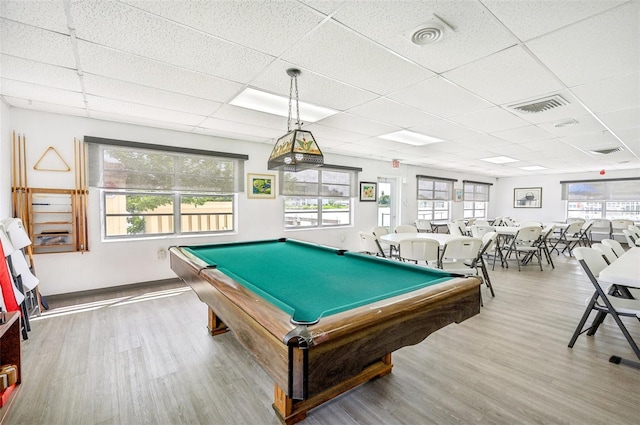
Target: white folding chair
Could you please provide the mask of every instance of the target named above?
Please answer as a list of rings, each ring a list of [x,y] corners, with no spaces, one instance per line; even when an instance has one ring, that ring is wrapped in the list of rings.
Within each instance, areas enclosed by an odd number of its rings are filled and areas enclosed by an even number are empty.
[[[612,264],[618,257],[610,246],[605,245],[601,243],[596,243],[592,244],[592,248],[593,248],[600,252],[603,257],[608,264]]]
[[[377,256],[386,257],[386,256],[375,235],[372,233],[361,231],[360,230],[359,235],[363,250],[361,252],[369,255],[373,255]]]
[[[495,228],[492,226],[475,224],[470,226],[471,236],[474,237],[479,238],[483,238],[485,234],[495,231]]]
[[[635,246],[639,246],[637,244],[638,239],[636,237],[634,233],[627,229],[623,229],[622,232],[625,238],[627,243],[630,248]]]
[[[629,230],[629,226],[634,226],[634,221],[629,219],[612,219],[611,222],[611,239],[617,239],[615,237],[624,238],[623,230]]]
[[[449,233],[450,234],[454,236],[464,236],[464,232],[460,228],[455,222],[448,222],[447,225]]]
[[[431,233],[432,231],[431,221],[430,220],[422,219],[419,219],[415,220],[415,226],[418,232],[424,233]]]
[[[537,257],[539,266],[541,271],[543,270],[541,260],[540,249],[538,245],[541,234],[542,228],[538,226],[531,226],[519,228],[513,239],[512,239],[504,259],[509,259],[510,256],[515,253],[518,270],[521,271],[521,264],[524,265],[530,261],[532,257]],[[524,253],[524,257],[520,260],[520,253]]]
[[[625,250],[619,242],[615,240],[611,239],[603,239],[601,242],[603,245],[608,246],[612,249],[618,258],[624,254]]]
[[[620,329],[636,355],[640,360],[640,349],[622,321],[620,317],[634,317],[640,321],[640,299],[633,299],[616,297],[609,294],[610,290],[605,290],[598,281],[599,273],[608,266],[602,255],[596,249],[585,247],[574,248],[574,253],[595,289],[593,296],[588,300],[586,309],[569,343],[569,348],[573,347],[579,335],[586,332],[588,336],[593,336],[604,319],[608,314],[612,317]],[[590,327],[584,328],[592,310],[598,312]],[[619,364],[621,360],[618,356],[611,356],[610,361]]]
[[[418,229],[413,225],[398,225],[394,230],[395,233],[418,233]]]
[[[401,261],[411,261],[417,264],[421,261],[432,267],[437,267],[439,259],[439,249],[440,245],[437,240],[421,238],[409,238],[400,241],[398,255]]]
[[[382,226],[374,226],[371,231],[376,238],[379,245],[385,253],[385,256],[392,257],[394,256],[394,251],[396,251],[395,246],[387,243],[381,240],[380,238],[382,235],[389,234],[389,228]]]
[[[478,238],[464,237],[451,238],[445,245],[440,256],[440,268],[449,272],[468,275],[477,275],[477,270],[475,266],[471,267],[471,263],[477,258],[479,252],[482,247],[482,240]]]
[[[592,224],[589,230],[589,239],[592,243],[594,240],[594,236],[600,236],[599,240],[604,239],[612,239],[611,232],[612,234],[611,220],[607,219],[595,219],[590,221]]]

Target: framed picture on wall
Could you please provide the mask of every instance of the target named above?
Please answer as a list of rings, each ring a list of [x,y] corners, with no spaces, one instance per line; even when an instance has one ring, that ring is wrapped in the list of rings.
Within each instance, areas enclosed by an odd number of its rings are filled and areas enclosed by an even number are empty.
[[[463,200],[463,189],[455,189],[454,196],[454,200],[455,202],[459,202]]]
[[[267,174],[248,174],[247,183],[247,194],[248,198],[259,199],[274,199],[276,190],[276,179],[275,175]]]
[[[542,188],[540,187],[533,188],[514,188],[514,208],[541,208],[542,202],[541,204]]]
[[[377,182],[360,182],[360,194],[359,201],[368,201],[373,202],[377,201]]]

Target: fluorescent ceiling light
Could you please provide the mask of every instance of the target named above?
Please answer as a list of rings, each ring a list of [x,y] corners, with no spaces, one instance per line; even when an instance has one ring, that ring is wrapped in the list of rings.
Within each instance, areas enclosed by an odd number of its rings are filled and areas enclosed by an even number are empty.
[[[289,98],[265,92],[250,88],[246,88],[235,98],[229,103],[232,105],[268,113],[288,118]],[[317,106],[300,101],[299,100],[300,116],[301,121],[308,122],[315,122],[340,112],[329,108]],[[296,111],[292,111],[294,117]]]
[[[532,166],[520,167],[520,169],[528,171],[532,171],[545,170],[548,168],[540,166],[534,165],[536,166]]]
[[[519,160],[504,156],[496,156],[498,157],[484,158],[481,160],[497,164],[501,164],[514,162],[518,162]]]
[[[444,140],[429,136],[405,130],[401,130],[399,131],[379,136],[378,137],[385,139],[403,143],[418,146],[441,142],[445,141]]]

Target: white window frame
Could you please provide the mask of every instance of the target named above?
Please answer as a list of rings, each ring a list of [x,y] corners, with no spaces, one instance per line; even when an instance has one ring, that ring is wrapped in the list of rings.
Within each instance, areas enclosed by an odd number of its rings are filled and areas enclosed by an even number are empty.
[[[577,181],[561,181],[562,189],[562,199],[566,201],[566,212],[567,218],[578,217],[588,219],[631,219],[635,221],[640,221],[640,192],[637,188],[640,184],[640,178],[624,178],[618,179],[583,180]],[[622,211],[614,205],[621,203],[628,204],[631,208],[626,208]]]
[[[463,218],[487,218],[487,214],[490,192],[490,188],[492,184],[488,183],[463,180]]]
[[[352,226],[356,184],[358,168],[325,165],[320,168],[309,169],[298,172],[280,171],[280,191],[283,196],[284,204],[284,231],[307,229],[314,229],[344,227]],[[298,184],[289,184],[292,178],[303,175],[317,172],[316,179],[303,180]],[[328,203],[346,204],[347,208],[342,211],[331,211],[320,207]],[[332,182],[327,179],[333,173],[342,173],[348,177],[348,182]],[[316,205],[315,209],[306,211],[287,208],[294,203],[300,205]],[[330,214],[344,214],[345,220],[341,220],[337,223],[330,223],[326,217]]]
[[[417,218],[433,221],[444,221],[450,219],[451,209],[451,204],[453,197],[453,187],[456,180],[437,177],[417,175]]]

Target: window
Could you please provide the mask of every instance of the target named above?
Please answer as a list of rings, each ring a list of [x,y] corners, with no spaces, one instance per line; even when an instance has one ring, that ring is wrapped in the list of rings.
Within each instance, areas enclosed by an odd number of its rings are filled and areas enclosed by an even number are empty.
[[[450,203],[452,198],[453,188],[453,182],[457,180],[417,175],[417,191],[418,211],[417,218],[431,220],[449,220],[450,210]]]
[[[463,218],[487,218],[487,210],[489,198],[489,192],[491,184],[486,183],[469,181],[463,180]]]
[[[357,169],[331,169],[326,165],[322,168],[305,170],[297,172],[282,172],[281,177],[285,206],[284,218],[285,224],[285,229],[332,227],[350,225],[352,221],[352,204],[355,193],[356,173]]]
[[[247,156],[150,145],[105,139],[85,137],[85,142],[89,143],[89,185],[100,189],[103,232],[105,238],[132,238],[163,235],[232,232],[234,228],[236,212],[236,194],[243,185],[243,160]]]
[[[640,190],[638,190],[638,178],[593,180],[581,181],[561,181],[562,187],[562,199],[567,201],[567,218],[578,217],[588,219],[602,218],[611,219],[623,219],[640,220]]]

